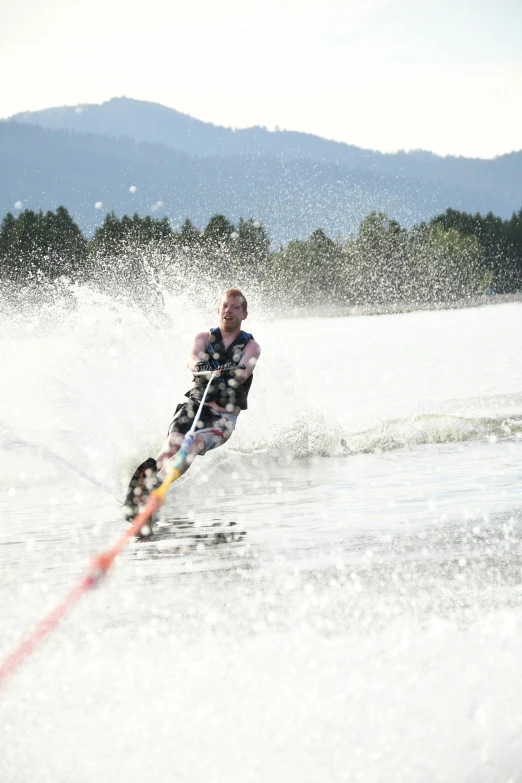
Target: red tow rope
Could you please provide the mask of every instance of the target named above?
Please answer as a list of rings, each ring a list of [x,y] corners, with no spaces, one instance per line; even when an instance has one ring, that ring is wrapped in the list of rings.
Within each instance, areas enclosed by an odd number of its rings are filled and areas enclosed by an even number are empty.
[[[117,556],[132,537],[136,536],[162,504],[164,493],[160,494],[155,491],[150,494],[142,511],[136,516],[131,525],[110,549],[94,558],[88,572],[69,593],[62,602],[40,621],[32,631],[5,659],[0,665],[0,685],[22,662],[34,649],[56,626],[65,614],[78,602],[82,595],[100,583],[106,575]]]
[[[213,378],[220,370],[197,373],[194,375],[209,375],[210,378],[189,432],[185,436],[180,448],[161,485],[151,492],[142,511],[134,519],[132,523],[110,549],[94,558],[88,572],[59,605],[43,618],[28,636],[20,644],[0,665],[0,685],[21,663],[25,658],[55,627],[61,619],[81,597],[86,592],[99,584],[106,575],[115,559],[131,538],[137,535],[163,503],[168,486],[180,477],[182,465],[186,459],[194,437],[194,433]],[[237,369],[244,369],[246,365],[239,365]]]

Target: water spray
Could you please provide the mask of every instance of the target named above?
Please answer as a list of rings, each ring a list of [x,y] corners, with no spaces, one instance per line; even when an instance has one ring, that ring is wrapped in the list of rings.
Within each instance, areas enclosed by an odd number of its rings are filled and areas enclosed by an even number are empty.
[[[179,450],[176,454],[164,480],[161,485],[150,493],[143,509],[134,519],[123,535],[107,551],[96,556],[92,561],[88,571],[69,593],[62,602],[43,618],[26,638],[0,664],[0,685],[20,665],[30,652],[51,632],[66,613],[80,598],[84,593],[100,584],[117,557],[132,537],[138,536],[143,527],[147,525],[152,517],[160,508],[163,503],[168,487],[181,476],[181,468],[188,455],[194,439],[196,429],[209,389],[215,377],[221,374],[222,370],[217,369],[213,371],[193,373],[197,375],[210,375],[209,379],[191,427],[185,436]],[[240,365],[237,369],[244,369],[246,365]]]

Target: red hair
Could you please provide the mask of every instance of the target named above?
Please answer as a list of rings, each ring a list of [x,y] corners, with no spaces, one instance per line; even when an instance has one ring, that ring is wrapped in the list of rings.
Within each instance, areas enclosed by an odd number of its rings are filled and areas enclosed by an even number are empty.
[[[242,308],[244,312],[247,312],[247,301],[243,293],[239,289],[235,288],[230,288],[223,292],[222,301],[226,296],[241,297],[242,299]]]

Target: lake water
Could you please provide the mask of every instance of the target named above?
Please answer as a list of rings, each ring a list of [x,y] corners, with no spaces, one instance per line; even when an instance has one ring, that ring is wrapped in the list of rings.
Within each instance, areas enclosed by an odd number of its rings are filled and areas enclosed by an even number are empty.
[[[70,783],[155,780],[228,783],[272,781],[459,782],[522,781],[522,308],[518,303],[470,309],[344,318],[271,318],[253,307],[246,325],[263,347],[247,411],[240,416],[236,432],[227,446],[196,460],[189,473],[171,488],[156,535],[148,542],[132,542],[98,590],[91,591],[0,690],[0,780],[4,783]],[[167,298],[164,318],[78,288],[73,311],[56,302],[26,316],[3,310],[0,343],[2,382],[0,390],[0,659],[83,575],[92,555],[104,550],[125,528],[118,504],[132,468],[160,446],[175,406],[191,383],[184,359],[193,332],[214,323],[213,314],[193,307],[186,298]]]

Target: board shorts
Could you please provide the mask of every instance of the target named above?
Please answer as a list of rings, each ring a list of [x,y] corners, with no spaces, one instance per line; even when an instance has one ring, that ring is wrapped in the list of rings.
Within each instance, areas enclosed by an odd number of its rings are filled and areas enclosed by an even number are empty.
[[[195,432],[203,438],[205,449],[199,454],[202,455],[226,442],[233,432],[236,426],[237,416],[230,413],[217,411],[208,405],[204,404]],[[176,409],[172,423],[169,427],[168,434],[175,433],[186,434],[191,427],[199,406],[198,402],[190,400],[188,402],[179,404]]]

